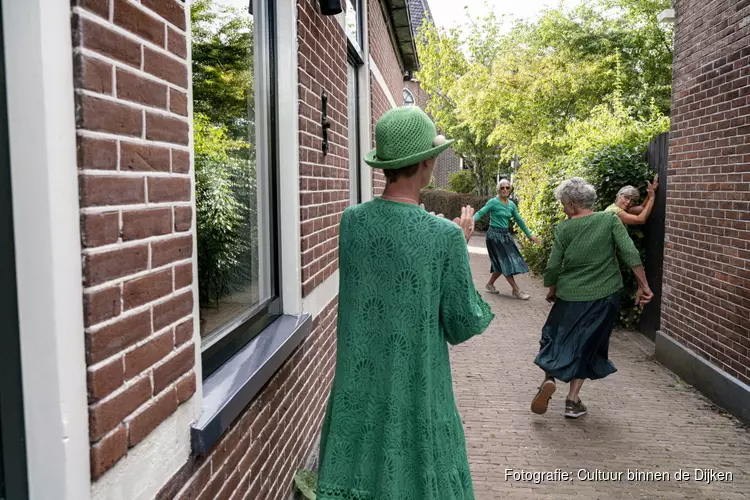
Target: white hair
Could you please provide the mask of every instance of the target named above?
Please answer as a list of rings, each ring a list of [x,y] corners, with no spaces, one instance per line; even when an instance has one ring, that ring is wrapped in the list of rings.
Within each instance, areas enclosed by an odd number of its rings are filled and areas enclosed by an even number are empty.
[[[572,203],[576,206],[583,208],[591,208],[597,200],[597,196],[595,188],[580,177],[573,177],[573,178],[563,181],[554,192],[555,198],[563,204]]]
[[[632,185],[628,185],[620,189],[617,194],[617,198],[623,197],[632,200],[636,200],[640,197],[640,193],[638,189]]]
[[[499,181],[496,188],[499,193],[501,186],[503,186],[505,184],[509,185],[507,186],[512,186],[510,181],[509,180],[504,178]]]

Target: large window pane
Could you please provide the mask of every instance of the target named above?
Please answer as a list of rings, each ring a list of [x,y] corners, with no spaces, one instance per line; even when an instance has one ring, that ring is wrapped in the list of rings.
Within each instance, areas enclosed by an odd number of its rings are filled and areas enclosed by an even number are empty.
[[[265,4],[258,0],[249,10],[247,0],[200,0],[193,3],[193,68],[198,271],[201,334],[204,350],[210,348],[263,311],[274,294],[271,252],[270,209],[273,205],[269,179],[270,165],[270,50],[267,36],[269,21]]]

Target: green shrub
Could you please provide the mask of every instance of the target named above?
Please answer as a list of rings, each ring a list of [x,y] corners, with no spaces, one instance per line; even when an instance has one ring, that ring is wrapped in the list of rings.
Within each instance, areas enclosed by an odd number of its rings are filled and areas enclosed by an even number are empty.
[[[583,177],[594,186],[599,197],[593,209],[600,211],[615,201],[618,190],[625,185],[634,185],[645,195],[647,181],[654,177],[646,162],[645,145],[634,147],[624,144],[615,144],[585,153],[578,157],[561,157],[538,169],[527,168],[522,170],[515,185],[520,199],[519,209],[532,232],[542,240],[542,245],[534,245],[525,240],[521,241],[522,253],[532,272],[542,276],[551,251],[556,225],[565,218],[561,205],[554,197],[554,190],[563,180],[575,176]],[[631,270],[621,266],[625,287],[620,314],[620,325],[629,328],[637,324],[641,310],[635,306],[635,296],[637,284]],[[628,226],[629,232],[641,255],[645,260],[645,243],[642,229],[637,226]]]
[[[436,190],[423,190],[421,194],[421,202],[428,211],[438,214],[442,214],[447,218],[451,220],[460,216],[462,206],[470,205],[477,211],[483,207],[491,197],[462,194],[444,190],[434,189]],[[485,217],[483,221],[478,221],[475,227],[476,231],[486,231],[488,226],[488,221]]]
[[[469,194],[476,191],[476,181],[473,173],[469,170],[460,170],[449,175],[448,182],[450,190],[456,193],[465,194]]]

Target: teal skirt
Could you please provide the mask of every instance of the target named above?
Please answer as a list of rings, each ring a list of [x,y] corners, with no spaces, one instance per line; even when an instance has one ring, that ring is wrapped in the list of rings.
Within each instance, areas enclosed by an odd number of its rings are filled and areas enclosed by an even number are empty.
[[[504,276],[511,276],[519,274],[525,274],[529,272],[529,268],[522,257],[514,240],[513,237],[507,228],[499,228],[490,226],[486,236],[486,244],[491,263],[491,273],[500,273]]]
[[[616,368],[608,358],[608,349],[610,337],[619,313],[620,291],[603,299],[584,302],[570,302],[557,299],[542,330],[540,342],[540,350],[534,362],[550,376],[565,382],[575,379],[600,379],[616,372]]]

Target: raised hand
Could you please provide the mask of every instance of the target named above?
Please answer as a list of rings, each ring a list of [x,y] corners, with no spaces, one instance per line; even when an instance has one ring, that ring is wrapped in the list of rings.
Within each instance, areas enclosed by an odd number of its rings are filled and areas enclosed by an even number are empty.
[[[533,243],[537,245],[541,245],[541,241],[536,237],[531,237],[530,240]]]
[[[461,209],[461,216],[454,219],[454,222],[460,226],[464,233],[465,238],[468,243],[474,231],[474,215],[475,211],[471,206],[467,205]]]
[[[647,182],[647,188],[649,196],[653,196],[658,188],[659,187],[658,180],[658,174],[656,174],[652,182]]]

